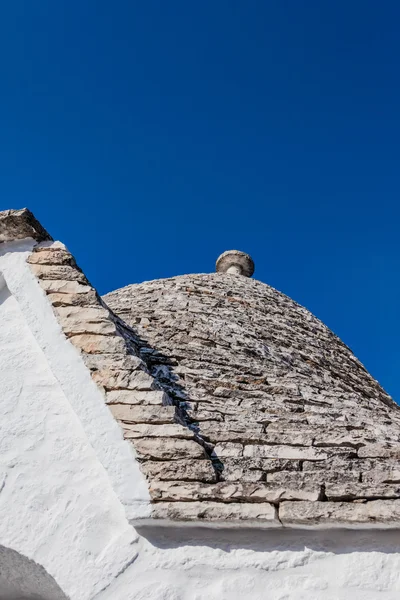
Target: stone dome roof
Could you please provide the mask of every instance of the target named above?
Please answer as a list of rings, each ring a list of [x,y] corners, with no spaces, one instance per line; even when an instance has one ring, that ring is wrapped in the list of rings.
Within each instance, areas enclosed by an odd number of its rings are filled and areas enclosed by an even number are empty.
[[[271,527],[292,526],[398,527],[400,522],[400,410],[339,339],[305,309],[272,288],[249,278],[255,266],[250,256],[235,250],[223,254],[217,262],[215,275],[191,275],[130,286],[105,296],[114,313],[101,299],[64,245],[54,241],[27,209],[0,212],[0,245],[7,242],[5,256],[11,248],[10,272],[15,269],[14,254],[26,249],[18,258],[33,290],[25,310],[37,299],[37,292],[52,308],[58,331],[76,348],[88,376],[101,392],[101,398],[123,430],[114,444],[95,423],[97,451],[122,458],[108,470],[120,493],[126,484],[135,488],[133,495],[122,493],[129,518],[142,525],[159,518],[168,524],[173,520],[236,525],[241,521],[251,525]],[[77,414],[86,412],[86,395],[80,393]],[[148,482],[128,467],[137,460]]]
[[[154,378],[173,400],[177,408],[176,419],[196,432],[197,440],[206,449],[214,468],[216,484],[212,485],[196,468],[182,470],[174,465],[172,474],[156,474],[160,481],[153,489],[153,499],[169,506],[165,516],[175,516],[173,501],[198,501],[215,500],[244,502],[261,501],[276,503],[290,499],[298,502],[283,502],[293,522],[300,522],[312,503],[320,510],[334,502],[337,510],[347,510],[349,502],[399,498],[400,409],[339,338],[307,310],[280,292],[258,281],[234,274],[217,272],[213,274],[188,275],[131,285],[108,294],[103,298],[108,306],[138,334],[141,355]]]

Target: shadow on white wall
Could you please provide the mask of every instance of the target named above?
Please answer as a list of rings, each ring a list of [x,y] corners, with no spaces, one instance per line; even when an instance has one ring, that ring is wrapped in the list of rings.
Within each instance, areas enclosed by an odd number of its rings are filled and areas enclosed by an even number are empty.
[[[0,600],[67,600],[67,598],[55,581],[45,570],[44,568],[33,561],[13,550],[0,545]]]

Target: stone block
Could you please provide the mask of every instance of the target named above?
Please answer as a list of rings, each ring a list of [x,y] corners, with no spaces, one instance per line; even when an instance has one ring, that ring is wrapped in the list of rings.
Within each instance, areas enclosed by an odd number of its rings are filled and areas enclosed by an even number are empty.
[[[166,481],[171,480],[189,481],[216,482],[216,475],[210,460],[185,458],[179,461],[145,461],[141,464],[141,468],[149,479],[158,479]]]
[[[350,483],[339,482],[337,483],[327,483],[325,490],[326,496],[328,500],[337,501],[352,501],[356,499],[393,499],[400,498],[400,485],[391,485],[367,483],[360,483],[356,482]]]
[[[363,471],[362,477],[363,479],[363,483],[371,482],[375,484],[385,483],[392,484],[400,484],[400,470],[397,466],[397,464],[391,467],[390,463],[386,465],[386,460],[385,463],[378,468]]]
[[[352,527],[356,528],[363,527],[398,527],[400,522],[400,500],[375,500],[363,503],[341,502],[282,502],[279,507],[279,517],[282,525],[293,527],[299,526],[314,527]]]
[[[234,467],[227,467],[226,461],[230,459],[224,459],[223,464],[223,469],[220,475],[222,481],[233,482],[258,482],[265,481],[265,473],[261,470],[251,469],[238,466]]]
[[[317,447],[336,447],[334,446],[342,447],[359,448],[365,444],[366,434],[358,431],[354,432],[331,432],[327,431],[316,435],[314,440],[313,445]]]
[[[96,306],[86,307],[85,308],[73,306],[59,307],[55,310],[60,319],[67,320],[73,323],[91,322],[95,323],[107,321],[110,321],[110,312],[101,306],[97,304]]]
[[[132,439],[158,437],[166,438],[171,437],[183,439],[194,439],[194,433],[189,429],[178,424],[141,424],[125,424],[123,426],[125,439]]]
[[[338,472],[322,469],[317,471],[295,472],[297,471],[282,471],[267,474],[267,482],[286,487],[301,487],[305,485],[316,485],[329,484],[336,485],[357,484],[359,480],[359,472]]]
[[[40,282],[41,287],[48,293],[69,294],[84,294],[94,290],[90,285],[89,285],[78,282],[80,281],[56,280],[52,280],[42,279]]]
[[[34,250],[27,260],[28,264],[43,265],[65,265],[76,266],[75,260],[69,252],[62,248],[40,248],[38,252]]]
[[[107,404],[117,404],[140,405],[156,405],[161,406],[171,404],[168,396],[165,392],[157,390],[151,391],[121,390],[114,390],[106,392],[106,400]]]
[[[226,442],[222,442],[215,445],[214,451],[219,458],[232,457],[239,457],[243,456],[243,445],[238,443]]]
[[[289,459],[306,460],[323,460],[329,457],[327,454],[318,448],[283,445],[284,446],[276,445],[245,445],[243,453],[244,457]]]
[[[154,519],[159,519],[177,521],[191,521],[216,522],[222,526],[225,522],[236,522],[240,521],[253,522],[260,526],[264,525],[270,527],[280,527],[281,524],[277,518],[276,508],[271,504],[267,503],[233,503],[228,504],[219,502],[159,502],[153,505],[153,511],[152,515]]]
[[[143,460],[147,459],[156,460],[168,460],[205,459],[207,458],[204,448],[194,441],[181,439],[167,438],[140,438],[142,439],[132,440],[136,452],[139,459]]]
[[[213,411],[198,409],[200,410],[192,410],[190,408],[187,412],[189,418],[194,422],[198,422],[211,421],[212,423],[219,422],[223,422],[223,416],[217,412]]]
[[[144,363],[139,357],[132,354],[119,353],[97,354],[89,354],[83,353],[85,364],[90,370],[101,370],[105,369],[114,371],[127,370],[132,371],[144,367]]]
[[[124,351],[126,347],[123,338],[116,336],[109,336],[89,334],[79,334],[69,337],[71,343],[81,350],[87,353],[101,354],[106,353],[120,353]]]
[[[252,457],[251,459],[247,458],[241,460],[247,460],[251,467],[252,468],[260,469],[266,473],[273,473],[281,471],[299,471],[303,463],[299,460],[295,460],[275,458],[256,458]]]
[[[88,284],[86,277],[82,272],[75,267],[68,265],[55,265],[31,264],[31,269],[37,278],[44,280],[60,280],[73,282],[76,281],[84,284]]]
[[[83,293],[60,293],[56,292],[48,291],[48,298],[54,307],[68,306],[72,306],[87,307],[97,303],[98,299],[96,292],[93,289],[89,288],[90,291]]]
[[[204,438],[208,439],[214,443],[221,442],[226,442],[230,441],[235,442],[240,442],[249,441],[258,442],[264,440],[266,436],[261,425],[254,427],[248,426],[237,423],[221,423],[221,425],[211,421],[207,421],[201,423],[201,434]]]
[[[103,386],[107,390],[116,390],[120,389],[146,391],[154,390],[155,383],[153,377],[147,373],[141,370],[137,370],[133,371],[129,370],[114,370],[105,369],[101,370],[95,371],[92,374],[93,379],[98,384]]]
[[[31,238],[40,242],[44,240],[52,240],[51,236],[48,233],[36,219],[32,213],[26,208],[18,210],[8,210],[0,212],[0,242],[7,242],[27,238]]]
[[[119,420],[130,423],[148,423],[171,424],[174,422],[175,412],[175,407],[171,406],[148,406],[140,405],[140,406],[121,404],[111,404],[109,407],[114,417]]]
[[[81,321],[80,323],[75,320],[62,318],[58,318],[59,322],[63,330],[64,334],[68,337],[72,335],[84,334],[111,335],[116,335],[116,329],[114,323],[110,320],[106,320],[95,322]]]
[[[392,445],[369,444],[362,447],[358,450],[358,456],[361,458],[372,458],[376,457],[383,458],[391,458],[400,459],[400,444]]]

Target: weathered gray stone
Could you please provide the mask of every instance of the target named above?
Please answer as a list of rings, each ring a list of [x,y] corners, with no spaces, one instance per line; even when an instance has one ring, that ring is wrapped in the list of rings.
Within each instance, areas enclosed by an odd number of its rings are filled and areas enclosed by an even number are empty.
[[[216,263],[216,271],[218,272],[244,276],[245,277],[250,277],[253,275],[255,266],[251,256],[241,251],[233,250],[229,250],[220,255]]]
[[[216,474],[213,468],[210,460],[204,460],[185,458],[179,461],[169,461],[165,462],[159,461],[144,461],[140,466],[148,478],[153,479],[167,480],[192,481],[199,481],[211,483],[216,481]]]
[[[83,294],[91,292],[93,289],[90,285],[84,284],[78,281],[60,280],[52,280],[42,279],[41,282],[41,286],[45,291],[49,293],[68,294]]]
[[[362,503],[340,502],[282,502],[279,507],[279,519],[284,526],[336,527],[356,527],[365,526],[369,527],[398,526],[400,519],[400,500],[376,500]]]
[[[48,291],[48,297],[50,301],[54,307],[68,306],[72,306],[87,307],[91,306],[95,303],[97,299],[97,295],[94,290],[89,288],[89,291],[85,293],[60,293]]]
[[[87,367],[92,370],[101,370],[106,369],[114,371],[127,370],[133,371],[144,367],[143,361],[137,356],[130,354],[122,353],[90,354],[82,353]]]
[[[252,441],[256,442],[264,440],[266,436],[261,425],[254,427],[248,427],[244,424],[233,424],[228,428],[224,427],[224,423],[221,424],[210,421],[208,422],[202,423],[201,428],[202,436],[213,442],[237,441],[241,442],[246,441]]]
[[[166,460],[184,460],[193,458],[207,460],[206,454],[202,446],[194,441],[188,440],[168,438],[142,438],[134,441],[134,447],[139,458],[143,460],[147,459]]]
[[[311,486],[307,488],[303,486],[303,489],[286,489],[282,487],[260,483],[223,482],[212,484],[208,484],[196,482],[168,481],[153,481],[150,485],[150,492],[151,496],[154,501],[174,501],[217,500],[223,502],[267,502],[276,503],[287,500],[306,500],[314,502],[319,499],[321,491],[320,486]]]
[[[124,437],[127,439],[148,438],[152,437],[163,438],[173,437],[183,439],[194,439],[194,433],[189,429],[178,424],[161,424],[151,425],[147,424],[124,424]]]
[[[143,359],[160,386],[177,402],[188,421],[196,424],[199,436],[215,444],[213,456],[220,461],[220,478],[229,483],[272,483],[287,488],[301,489],[303,485],[354,484],[364,480],[373,465],[370,458],[362,458],[364,444],[396,442],[400,433],[400,411],[339,339],[306,310],[275,290],[253,280],[218,274],[186,276],[131,286],[107,295],[106,302],[138,332]]]
[[[295,471],[280,471],[267,474],[267,482],[284,487],[288,487],[293,488],[312,485],[317,485],[337,484],[340,486],[344,486],[347,484],[357,484],[359,481],[359,472],[339,472],[326,470],[322,470],[316,471],[297,472]]]
[[[391,485],[367,483],[327,483],[325,490],[326,496],[329,500],[338,501],[336,500],[348,501],[352,501],[356,499],[393,499],[400,498],[400,485]]]
[[[53,280],[76,281],[84,284],[88,284],[87,280],[83,273],[76,268],[70,265],[53,265],[31,264],[31,268],[33,272],[39,279],[48,280]]]
[[[56,313],[62,321],[80,324],[86,322],[91,323],[106,322],[110,322],[110,312],[101,306],[95,305],[90,307],[85,308],[73,306],[59,307],[55,310]]]
[[[276,515],[276,510],[273,505],[266,503],[238,503],[198,502],[159,502],[153,505],[153,511],[152,515],[154,519],[158,519],[178,521],[206,521],[223,523],[233,521],[238,521],[255,522],[260,526],[264,524],[269,527],[280,527],[281,525]]]
[[[52,238],[27,208],[24,208],[19,210],[8,210],[0,212],[0,242],[8,242],[20,239],[31,238],[37,241],[51,240]]]
[[[359,448],[366,443],[365,439],[366,439],[365,433],[357,432],[345,432],[341,434],[334,432],[325,432],[316,436],[313,443],[314,447],[333,447],[337,446],[342,447],[348,447]]]
[[[93,353],[97,354],[108,353],[119,353],[125,351],[125,344],[123,338],[116,336],[109,336],[89,334],[80,334],[69,337],[70,341],[78,348],[89,354]]]
[[[113,322],[109,320],[108,321],[88,322],[89,321],[79,323],[73,320],[69,319],[60,318],[59,321],[65,335],[68,337],[72,335],[83,334],[110,335],[114,335],[116,332],[115,326]]]
[[[38,265],[68,265],[75,266],[75,261],[71,255],[68,251],[62,248],[55,248],[57,249],[51,248],[34,248],[34,250],[27,260],[28,263]]]
[[[257,482],[266,480],[266,474],[260,469],[249,468],[248,461],[242,457],[238,458],[227,458],[223,457],[223,468],[220,474],[221,480],[226,481],[239,482]]]
[[[248,457],[275,458],[282,459],[309,460],[323,460],[329,457],[327,454],[318,448],[283,445],[284,446],[274,445],[246,445],[243,452],[243,456]]]
[[[154,379],[144,371],[138,370],[130,371],[132,370],[114,370],[104,369],[96,371],[92,374],[93,379],[107,390],[115,390],[119,389],[149,391],[153,390],[155,386]]]
[[[400,443],[394,446],[374,444],[368,444],[358,450],[358,456],[361,458],[373,458],[375,457],[400,459]]]
[[[238,459],[246,465],[248,469],[259,469],[267,473],[272,473],[282,471],[299,471],[302,467],[304,461],[296,460],[272,458],[268,459],[264,458],[258,458],[250,457],[252,458]],[[224,465],[229,465],[228,460],[239,460],[237,459],[228,459],[224,461]]]
[[[187,412],[189,418],[194,422],[198,422],[209,421],[213,423],[218,422],[223,422],[223,415],[212,411],[202,410],[190,410],[190,408]]]
[[[362,475],[362,479],[363,483],[372,482],[376,484],[386,483],[391,484],[400,484],[400,469],[397,464],[392,466],[389,464],[385,464],[378,468],[363,471]]]
[[[106,398],[107,404],[116,404],[139,405],[166,405],[170,403],[167,395],[165,392],[156,390],[156,391],[147,392],[132,390],[115,390],[106,392]]]
[[[328,459],[319,461],[310,461],[306,460],[302,462],[302,469],[304,472],[309,471],[319,471],[336,473],[353,472],[358,477],[361,472],[370,468],[372,468],[370,462],[361,460],[357,458],[350,458],[347,450],[341,454],[338,454],[335,448],[335,452]]]
[[[216,455],[221,458],[230,457],[239,457],[243,456],[243,446],[238,443],[227,442],[223,442],[216,445],[214,450]]]
[[[175,408],[172,406],[141,406],[121,404],[112,404],[108,406],[115,418],[122,421],[130,423],[150,423],[171,424],[174,422]]]

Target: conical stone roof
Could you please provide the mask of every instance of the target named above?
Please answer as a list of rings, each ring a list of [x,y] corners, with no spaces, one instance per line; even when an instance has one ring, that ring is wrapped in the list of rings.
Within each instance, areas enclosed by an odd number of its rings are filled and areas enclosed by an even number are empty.
[[[108,306],[138,334],[141,355],[155,379],[176,405],[176,420],[196,432],[196,440],[203,445],[212,464],[215,479],[211,480],[190,456],[183,456],[169,468],[150,461],[141,465],[150,478],[153,500],[159,507],[154,516],[179,518],[181,510],[188,514],[188,503],[192,502],[201,518],[200,503],[213,501],[230,503],[269,502],[280,506],[279,518],[298,524],[314,521],[353,521],[348,515],[359,512],[363,503],[367,522],[382,518],[379,511],[391,504],[385,501],[400,498],[400,409],[340,339],[307,310],[280,292],[256,280],[229,272],[183,276],[131,285],[106,295],[104,299]]]
[[[0,213],[0,244],[24,239],[33,245],[26,259],[31,274],[50,304],[59,329],[75,348],[115,419],[120,425],[127,443],[120,442],[130,460],[136,457],[147,479],[151,507],[147,496],[126,505],[131,519],[145,525],[148,518],[211,523],[220,526],[242,522],[259,527],[293,526],[400,527],[400,410],[339,339],[306,310],[272,288],[250,279],[255,266],[250,256],[238,251],[225,252],[218,260],[216,275],[191,275],[130,286],[105,296],[114,313],[104,303],[63,244],[55,242],[27,209]],[[98,431],[104,453],[113,453],[116,447],[105,441],[102,429]],[[19,252],[21,246],[12,244],[4,250]],[[117,474],[119,486],[122,472],[132,476],[119,468]]]

